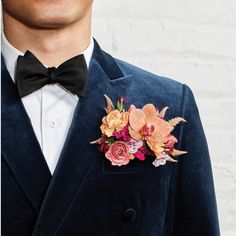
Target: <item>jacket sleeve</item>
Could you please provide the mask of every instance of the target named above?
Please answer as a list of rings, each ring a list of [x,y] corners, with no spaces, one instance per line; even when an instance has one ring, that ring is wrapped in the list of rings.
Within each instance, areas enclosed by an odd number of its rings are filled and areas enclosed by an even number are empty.
[[[170,226],[170,231],[168,235],[175,236],[216,236],[220,235],[214,186],[209,153],[207,144],[198,109],[191,89],[186,85],[183,88],[182,116],[188,121],[180,127],[179,149],[187,151],[189,153],[179,157],[178,162],[173,172],[171,186],[170,202],[171,211],[169,215],[171,224]]]

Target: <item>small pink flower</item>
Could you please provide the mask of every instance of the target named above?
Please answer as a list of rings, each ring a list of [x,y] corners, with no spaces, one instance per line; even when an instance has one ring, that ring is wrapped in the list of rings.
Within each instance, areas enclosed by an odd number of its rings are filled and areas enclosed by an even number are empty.
[[[118,166],[127,165],[132,157],[133,157],[129,152],[129,147],[125,142],[121,141],[117,141],[111,145],[109,149],[106,153],[105,155],[108,160],[110,160],[113,166]]]
[[[153,162],[153,165],[156,167],[158,167],[162,165],[165,165],[167,160],[169,156],[166,154],[162,154],[161,156],[156,158]]]
[[[123,135],[122,136],[122,131],[116,131],[118,132],[113,132],[112,136],[113,135],[116,139],[122,139]]]
[[[113,136],[115,136],[115,138],[120,139],[121,139],[126,142],[129,142],[131,139],[131,137],[128,132],[128,125],[126,125],[122,130],[117,132],[113,132]]]
[[[139,149],[139,148],[143,146],[143,141],[139,141],[131,138],[129,142],[128,141],[129,148],[129,152],[132,153],[136,153]]]

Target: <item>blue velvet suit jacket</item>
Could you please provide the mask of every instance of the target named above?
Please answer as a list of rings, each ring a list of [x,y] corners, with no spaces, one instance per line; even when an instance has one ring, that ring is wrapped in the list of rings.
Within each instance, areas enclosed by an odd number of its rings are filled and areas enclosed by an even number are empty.
[[[157,236],[219,236],[219,230],[215,196],[211,167],[207,144],[194,97],[189,87],[173,80],[155,75],[113,57],[103,51],[95,40],[95,45],[89,69],[88,91],[86,97],[79,100],[75,110],[70,128],[54,174],[51,175],[35,135],[29,118],[18,94],[17,89],[8,72],[3,59],[2,72],[2,236]],[[115,167],[98,151],[96,146],[88,143],[100,136],[100,126],[105,106],[104,93],[116,101],[117,96],[124,96],[132,103],[140,107],[147,103],[153,103],[160,109],[166,106],[170,107],[167,114],[166,119],[182,115],[188,122],[176,128],[174,132],[179,141],[176,148],[189,151],[187,155],[179,157],[178,163],[168,163],[164,166],[156,168],[152,165],[151,157],[143,162],[134,159],[128,166]]]

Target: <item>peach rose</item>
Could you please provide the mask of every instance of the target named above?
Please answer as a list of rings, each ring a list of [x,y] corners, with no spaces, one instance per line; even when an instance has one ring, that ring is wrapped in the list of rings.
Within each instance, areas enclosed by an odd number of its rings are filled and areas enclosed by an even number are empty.
[[[133,155],[129,153],[129,147],[125,142],[121,141],[117,141],[110,146],[108,151],[107,151],[105,155],[108,160],[110,160],[113,166],[120,166],[125,165],[129,163],[130,159],[133,159]]]
[[[107,116],[103,117],[102,121],[102,125],[100,126],[101,132],[109,137],[111,137],[114,131],[119,131],[121,130],[127,125],[129,117],[129,112],[121,112],[117,110],[112,110]]]

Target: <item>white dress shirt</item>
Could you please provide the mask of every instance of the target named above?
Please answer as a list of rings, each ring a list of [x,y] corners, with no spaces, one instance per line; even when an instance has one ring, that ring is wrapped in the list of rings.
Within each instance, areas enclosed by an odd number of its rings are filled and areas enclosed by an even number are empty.
[[[37,138],[51,173],[53,174],[65,141],[72,119],[75,107],[79,99],[79,97],[62,88],[56,84],[49,84],[36,91],[22,98],[21,99],[28,115]],[[12,46],[6,38],[2,31],[2,53],[6,62],[6,65],[13,81],[15,82],[15,72],[16,62],[19,55],[25,55],[23,53]],[[83,53],[88,67],[90,62],[94,45],[93,39],[91,37],[90,43]]]

